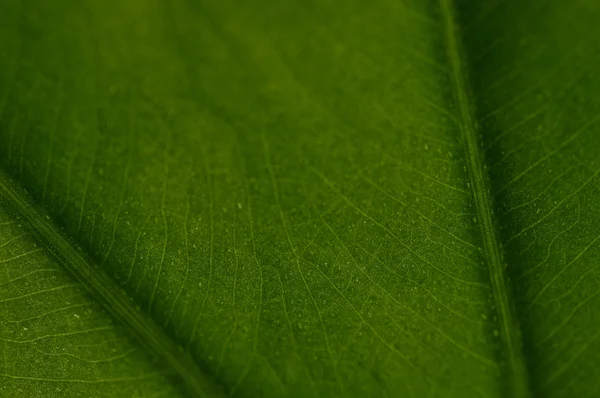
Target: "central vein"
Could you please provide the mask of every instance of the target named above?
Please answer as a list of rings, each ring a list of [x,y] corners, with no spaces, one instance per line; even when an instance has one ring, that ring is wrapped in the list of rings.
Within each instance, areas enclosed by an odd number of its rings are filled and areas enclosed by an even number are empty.
[[[459,39],[459,33],[452,5],[452,0],[441,0],[441,12],[444,25],[444,33],[454,95],[457,106],[458,120],[465,149],[467,168],[477,214],[477,220],[481,234],[483,249],[488,267],[494,299],[497,311],[503,352],[502,368],[506,391],[506,395],[512,398],[524,398],[529,397],[528,375],[523,356],[519,328],[505,274],[500,247],[493,216],[493,204],[486,173],[484,169],[484,160],[480,150],[477,128],[474,119],[474,108],[470,95],[465,68],[462,63],[463,53]]]

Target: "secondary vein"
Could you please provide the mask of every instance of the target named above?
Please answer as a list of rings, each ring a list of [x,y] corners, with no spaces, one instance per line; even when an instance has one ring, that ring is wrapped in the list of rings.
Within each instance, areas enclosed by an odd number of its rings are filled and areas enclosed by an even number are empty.
[[[474,105],[471,100],[467,74],[462,61],[464,57],[459,37],[459,33],[451,0],[441,0],[441,12],[444,25],[444,35],[455,100],[457,107],[459,125],[466,154],[467,168],[477,215],[485,257],[488,265],[493,295],[497,311],[500,331],[499,336],[501,340],[504,357],[503,375],[505,380],[506,395],[513,398],[525,398],[530,396],[528,374],[523,355],[521,339],[511,293],[508,288],[502,258],[502,250],[500,246],[493,215],[493,204],[488,181],[484,167],[484,162],[474,117]]]
[[[221,397],[212,378],[205,374],[190,356],[179,347],[147,314],[143,313],[130,297],[92,260],[73,244],[52,222],[42,209],[35,207],[23,191],[0,169],[0,205],[27,222],[29,229],[38,239],[46,251],[54,257],[73,278],[89,291],[92,296],[117,320],[126,326],[139,341],[144,346],[168,364],[181,381],[190,395],[194,397]]]

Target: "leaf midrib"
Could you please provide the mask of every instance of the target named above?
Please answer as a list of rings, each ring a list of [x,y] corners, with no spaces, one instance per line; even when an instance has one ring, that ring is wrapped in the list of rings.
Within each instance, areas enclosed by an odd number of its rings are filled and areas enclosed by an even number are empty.
[[[476,222],[480,230],[485,260],[487,262],[494,301],[498,317],[502,353],[506,361],[502,369],[503,377],[507,382],[504,387],[509,397],[516,398],[530,397],[529,378],[522,350],[522,344],[512,294],[508,287],[500,242],[493,213],[493,202],[488,175],[485,170],[485,160],[481,151],[482,146],[478,134],[478,129],[474,119],[474,105],[470,92],[467,69],[464,65],[466,57],[460,41],[459,31],[453,6],[453,0],[441,0],[441,10],[444,27],[443,31],[451,76],[452,88],[457,108],[458,123],[465,148],[467,170],[477,214]]]

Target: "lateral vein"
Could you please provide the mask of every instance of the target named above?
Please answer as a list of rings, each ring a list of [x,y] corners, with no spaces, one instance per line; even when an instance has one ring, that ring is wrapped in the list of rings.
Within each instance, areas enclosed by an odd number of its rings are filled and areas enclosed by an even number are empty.
[[[41,208],[37,208],[19,186],[0,170],[0,205],[26,221],[30,230],[49,253],[60,263],[70,276],[78,282],[118,321],[127,327],[141,344],[168,364],[181,381],[189,394],[194,397],[218,397],[222,396],[215,383],[178,344],[167,335],[165,331],[137,306],[133,300],[91,259],[62,233],[44,212]]]

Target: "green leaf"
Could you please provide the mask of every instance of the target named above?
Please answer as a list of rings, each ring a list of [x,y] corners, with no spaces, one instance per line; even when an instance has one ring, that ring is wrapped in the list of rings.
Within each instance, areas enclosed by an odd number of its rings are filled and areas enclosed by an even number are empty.
[[[28,222],[3,209],[0,213],[0,262],[2,269],[0,280],[0,319],[2,354],[2,383],[0,391],[3,396],[88,396],[91,391],[102,392],[96,395],[131,396],[136,394],[147,396],[157,392],[166,396],[177,396],[177,390],[164,378],[170,372],[132,343],[128,333],[122,326],[116,325],[95,301],[86,295],[80,284],[70,278],[60,266],[32,237],[23,224]]]
[[[147,1],[4,0],[0,5],[0,267],[0,395],[13,396],[218,396],[363,397],[595,397],[600,387],[598,268],[600,261],[600,100],[599,3],[591,0],[395,1]]]

